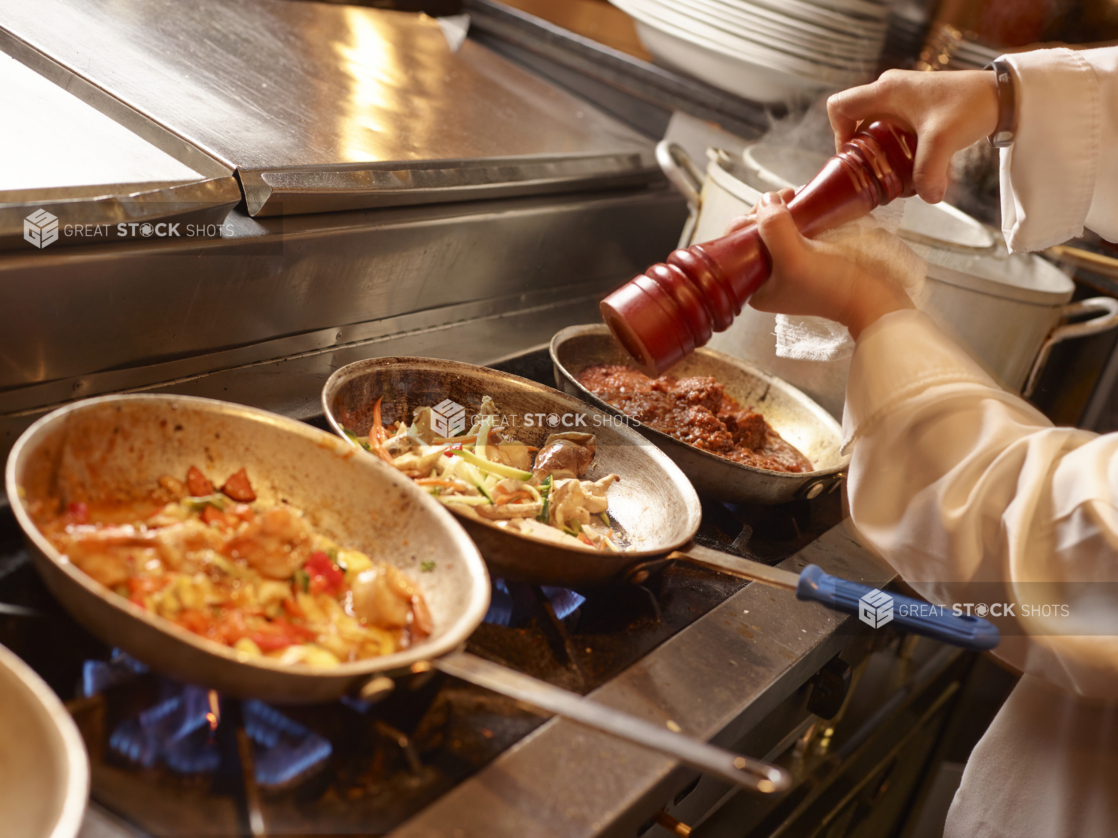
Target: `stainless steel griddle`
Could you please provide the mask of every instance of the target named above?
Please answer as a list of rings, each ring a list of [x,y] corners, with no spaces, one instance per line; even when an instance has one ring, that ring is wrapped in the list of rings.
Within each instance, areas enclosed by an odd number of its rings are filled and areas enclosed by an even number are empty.
[[[118,238],[117,224],[197,223],[201,225],[218,225],[242,198],[232,168],[198,155],[191,166],[150,143],[111,118],[12,57],[0,52],[0,86],[4,128],[0,132],[0,156],[7,164],[0,168],[0,249],[28,248],[24,241],[24,218],[46,212],[54,217],[56,240],[65,244],[103,243]],[[65,236],[65,228],[76,225],[98,236]]]

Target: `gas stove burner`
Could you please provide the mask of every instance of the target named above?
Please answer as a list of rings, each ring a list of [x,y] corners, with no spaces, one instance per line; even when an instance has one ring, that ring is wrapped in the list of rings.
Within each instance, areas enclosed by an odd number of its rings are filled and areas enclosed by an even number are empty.
[[[226,701],[211,690],[160,678],[158,703],[119,723],[109,737],[109,749],[130,762],[149,769],[161,764],[177,774],[188,775],[211,774],[219,770],[223,752],[216,733],[222,721],[221,707]],[[244,730],[253,746],[254,773],[257,785],[265,790],[286,787],[307,777],[326,763],[333,751],[330,742],[266,704],[256,700],[245,700],[242,704]],[[83,664],[83,691],[87,698],[149,672],[148,667],[115,649],[108,661],[89,660]]]
[[[266,789],[282,788],[303,779],[325,764],[334,750],[329,742],[266,704],[256,700],[244,701],[245,731],[255,746],[255,776],[259,786]]]
[[[84,697],[88,698],[112,687],[130,680],[149,671],[147,666],[118,649],[113,649],[108,661],[85,660],[82,666],[82,683],[81,690]]]
[[[123,720],[110,736],[109,745],[112,750],[129,760],[146,768],[153,768],[159,761],[179,774],[201,774],[216,771],[220,764],[221,754],[212,736],[213,730],[206,716],[211,712],[207,692],[201,688],[179,686],[170,688],[176,693],[143,712],[136,718]]]
[[[336,835],[383,834],[441,804],[441,799],[520,743],[531,749],[529,737],[546,719],[516,702],[437,673],[422,683],[414,678],[375,704],[346,697],[337,702],[288,708],[235,700],[167,681],[124,653],[110,649],[76,624],[50,596],[24,548],[20,529],[9,511],[0,515],[0,573],[6,602],[49,615],[43,621],[0,612],[0,640],[29,662],[64,699],[85,737],[92,765],[91,805],[114,813],[140,834],[238,836],[265,834]],[[690,626],[746,586],[745,581],[685,562],[667,562],[640,585],[625,582],[578,592],[494,579],[492,609],[467,643],[470,652],[584,695],[604,686],[676,637],[685,640]],[[771,564],[786,559],[842,519],[839,493],[773,507],[731,507],[707,497],[698,543]],[[544,347],[520,357],[529,367],[509,370],[553,385],[550,357]]]
[[[490,607],[483,622],[506,627],[519,627],[539,614],[539,596],[534,594],[534,586],[518,582],[510,582],[499,578],[493,580]],[[541,586],[538,589],[551,608],[558,620],[563,620],[572,615],[586,601],[586,597],[572,590],[557,587]]]

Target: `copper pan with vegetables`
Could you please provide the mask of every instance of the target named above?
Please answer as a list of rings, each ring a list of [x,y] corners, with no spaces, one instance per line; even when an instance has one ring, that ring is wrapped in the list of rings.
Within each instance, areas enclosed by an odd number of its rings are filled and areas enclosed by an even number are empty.
[[[329,422],[339,434],[409,477],[459,517],[495,575],[510,579],[579,588],[604,584],[622,577],[627,569],[647,559],[663,555],[688,543],[698,528],[701,511],[695,489],[669,458],[614,416],[556,390],[504,372],[451,361],[406,357],[388,357],[356,362],[334,372],[323,390],[323,407]]]
[[[769,794],[787,788],[790,778],[782,769],[689,738],[460,651],[489,608],[490,581],[478,549],[444,506],[411,478],[377,458],[363,456],[348,442],[295,420],[221,401],[162,395],[106,396],[75,403],[41,418],[20,437],[9,456],[5,477],[12,508],[32,548],[36,568],[59,603],[95,634],[166,675],[237,697],[255,697],[274,702],[320,702],[351,694],[371,701],[436,669],[662,752],[740,786]]]
[[[36,422],[16,443],[7,462],[6,485],[13,510],[32,545],[36,568],[60,603],[95,634],[172,677],[218,689],[225,694],[281,701],[321,701],[360,691],[368,680],[458,648],[484,616],[491,592],[484,562],[454,519],[403,476],[368,461],[331,434],[274,414],[213,400],[155,395],[102,397],[66,406]]]

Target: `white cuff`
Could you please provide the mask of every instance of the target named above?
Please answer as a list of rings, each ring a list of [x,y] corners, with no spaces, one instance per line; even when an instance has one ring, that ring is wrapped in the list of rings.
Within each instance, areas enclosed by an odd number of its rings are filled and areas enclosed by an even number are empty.
[[[1099,88],[1092,65],[1077,51],[1062,48],[1030,51],[1002,56],[1016,73],[1017,131],[1013,145],[1000,151],[1002,228],[1011,251],[1035,251],[1081,236],[1091,207],[1096,182],[1101,126]]]

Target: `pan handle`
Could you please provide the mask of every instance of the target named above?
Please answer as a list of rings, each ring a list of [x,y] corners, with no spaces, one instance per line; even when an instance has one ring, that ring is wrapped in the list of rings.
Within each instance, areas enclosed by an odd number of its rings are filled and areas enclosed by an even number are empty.
[[[714,775],[735,785],[765,794],[786,791],[791,785],[791,777],[784,769],[756,759],[732,753],[712,745],[695,740],[656,724],[590,700],[568,691],[465,652],[454,652],[433,660],[432,665],[446,674],[651,749],[674,758],[706,774]]]
[[[909,632],[975,651],[985,651],[996,647],[1000,640],[999,631],[993,623],[978,617],[950,612],[943,606],[937,606],[895,593],[886,593],[861,583],[829,575],[816,565],[809,564],[799,573],[769,566],[692,544],[683,551],[670,553],[668,558],[684,560],[741,578],[793,591],[799,600],[817,602],[835,611],[853,615],[874,628],[890,624]]]
[[[667,140],[660,140],[655,149],[656,159],[662,171],[669,181],[686,200],[689,214],[679,240],[679,247],[685,247],[689,245],[700,214],[702,201],[701,192],[704,179],[703,174],[684,149],[680,146]]]
[[[662,171],[669,181],[685,198],[692,213],[697,212],[701,205],[701,192],[704,176],[685,150],[679,145],[663,139],[656,146],[655,151],[657,161]]]

